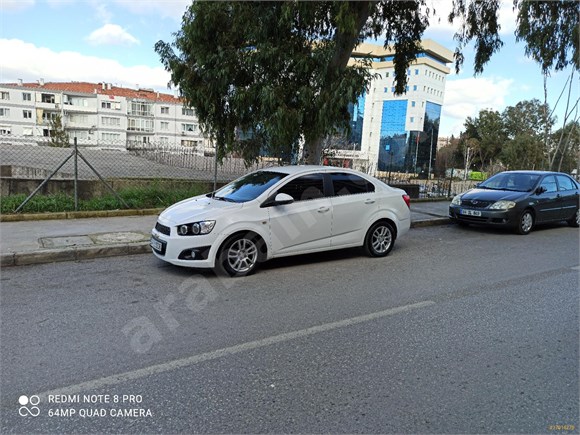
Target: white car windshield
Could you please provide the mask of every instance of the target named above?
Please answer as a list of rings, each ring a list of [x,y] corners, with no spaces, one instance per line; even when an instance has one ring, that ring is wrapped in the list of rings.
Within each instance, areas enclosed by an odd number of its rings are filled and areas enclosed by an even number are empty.
[[[239,203],[250,201],[255,199],[272,186],[285,177],[287,174],[271,171],[259,171],[244,176],[232,182],[213,193],[207,196],[220,200]]]

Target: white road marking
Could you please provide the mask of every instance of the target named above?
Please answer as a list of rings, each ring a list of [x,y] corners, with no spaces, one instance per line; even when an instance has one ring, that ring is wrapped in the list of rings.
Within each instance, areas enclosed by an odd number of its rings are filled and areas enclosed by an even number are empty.
[[[93,390],[115,385],[128,381],[166,372],[231,355],[264,347],[340,328],[354,325],[429,306],[434,305],[434,301],[426,301],[398,307],[334,322],[324,324],[300,330],[281,334],[205,353],[171,361],[127,372],[88,381],[36,394],[44,400],[50,395],[70,395],[89,390]]]

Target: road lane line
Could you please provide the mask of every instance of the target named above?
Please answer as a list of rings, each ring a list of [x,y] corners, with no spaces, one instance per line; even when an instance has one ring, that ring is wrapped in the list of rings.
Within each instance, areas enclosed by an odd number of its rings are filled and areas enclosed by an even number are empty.
[[[287,333],[277,335],[216,350],[139,369],[84,382],[36,394],[44,401],[50,395],[69,395],[79,393],[83,391],[99,389],[108,386],[113,386],[128,381],[166,372],[231,355],[317,334],[323,332],[354,325],[429,306],[434,305],[435,301],[425,301],[417,303],[393,308],[377,312],[312,327]]]

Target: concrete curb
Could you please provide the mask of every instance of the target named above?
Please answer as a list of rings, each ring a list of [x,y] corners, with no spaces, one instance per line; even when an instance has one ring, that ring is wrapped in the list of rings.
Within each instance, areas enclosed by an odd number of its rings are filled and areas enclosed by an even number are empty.
[[[444,225],[452,223],[452,221],[448,218],[436,218],[438,219],[425,220],[421,221],[411,222],[411,228],[418,228],[435,226]]]
[[[66,249],[49,249],[25,252],[2,254],[0,256],[0,267],[40,264],[67,261],[76,261],[117,256],[121,256],[148,253],[151,249],[148,242],[126,244],[106,245],[84,247],[77,247]]]

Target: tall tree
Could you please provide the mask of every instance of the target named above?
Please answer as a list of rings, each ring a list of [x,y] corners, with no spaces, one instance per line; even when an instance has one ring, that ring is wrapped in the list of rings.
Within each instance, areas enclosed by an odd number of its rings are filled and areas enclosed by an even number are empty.
[[[55,147],[70,147],[70,138],[63,124],[61,114],[56,114],[49,122],[49,132],[50,136],[49,145]]]
[[[507,135],[505,125],[499,112],[490,110],[481,110],[476,118],[468,117],[464,123],[465,131],[461,139],[464,148],[469,145],[473,154],[472,164],[477,166],[479,170],[483,171],[492,166],[495,159],[497,159],[501,150],[507,139]]]
[[[362,94],[372,78],[365,67],[371,59],[359,59],[356,63],[348,62],[356,45],[369,38],[384,38],[385,45],[394,47],[395,88],[398,95],[405,92],[407,68],[421,50],[420,40],[434,13],[425,0],[404,1],[384,0],[340,2],[325,1],[243,2],[232,1],[212,2],[194,1],[186,12],[172,44],[160,41],[154,47],[165,67],[171,74],[171,83],[179,87],[187,103],[195,108],[202,128],[216,141],[220,155],[235,149],[251,161],[263,147],[268,147],[278,152],[295,150],[299,142],[303,141],[308,163],[317,163],[320,159],[324,137],[335,132],[349,129],[349,117],[346,107]],[[462,52],[468,43],[475,41],[475,72],[480,73],[492,54],[501,47],[498,19],[499,0],[455,0],[448,21],[458,20],[460,28],[457,33],[456,68],[460,67],[464,59]],[[533,8],[521,8],[528,0],[515,0],[515,6],[525,10],[534,23]],[[553,31],[568,38],[567,27],[562,24]],[[559,53],[551,52],[545,58],[558,57]]]

